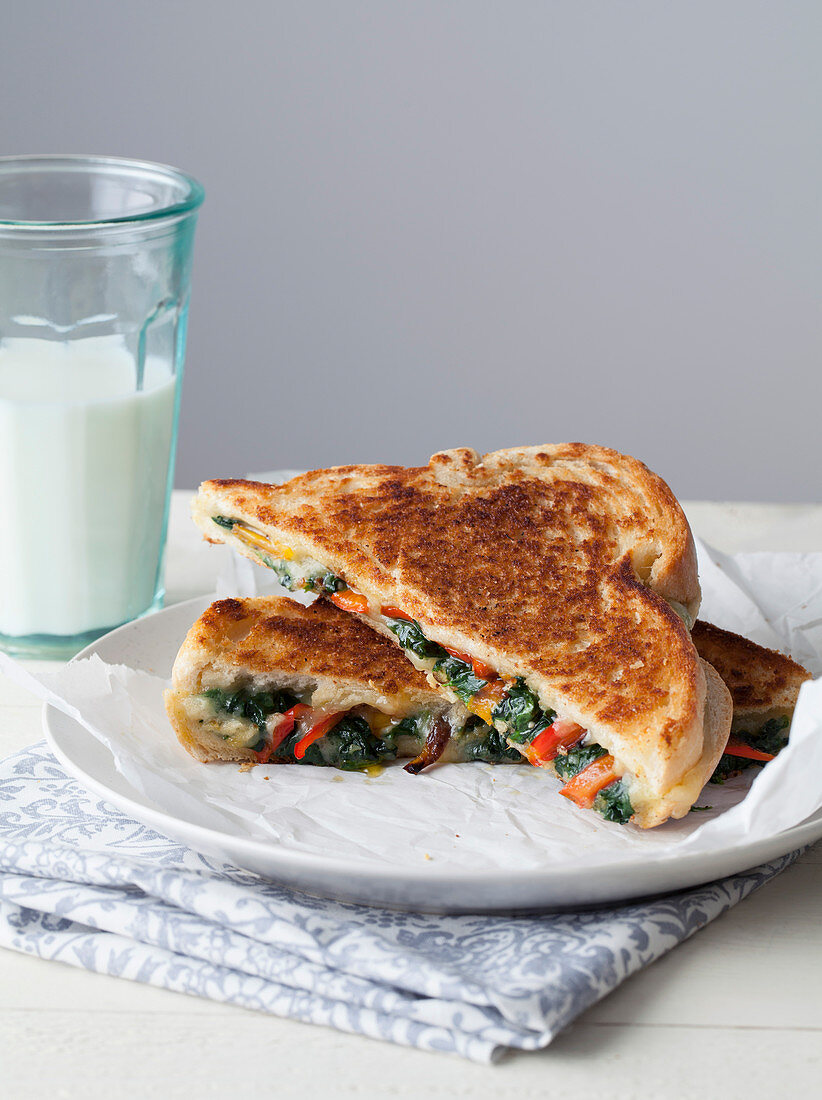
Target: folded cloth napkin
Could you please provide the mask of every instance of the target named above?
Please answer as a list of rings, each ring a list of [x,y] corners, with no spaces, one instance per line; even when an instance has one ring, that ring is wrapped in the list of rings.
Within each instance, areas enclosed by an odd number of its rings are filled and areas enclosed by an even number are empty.
[[[43,743],[0,762],[0,946],[94,970],[304,1021],[431,1050],[454,1052],[477,1061],[492,1061],[509,1049],[531,1050],[545,1047],[571,1020],[627,978],[717,917],[792,863],[797,853],[714,884],[647,902],[588,912],[523,916],[436,916],[380,910],[308,897],[198,855],[125,816],[68,777]]]

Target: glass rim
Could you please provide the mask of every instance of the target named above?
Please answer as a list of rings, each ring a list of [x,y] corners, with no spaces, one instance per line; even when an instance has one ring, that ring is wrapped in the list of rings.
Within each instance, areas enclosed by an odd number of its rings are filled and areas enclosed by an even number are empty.
[[[62,164],[71,169],[87,169],[90,173],[96,168],[116,168],[145,173],[149,172],[183,184],[187,190],[185,196],[178,201],[140,212],[108,218],[83,220],[40,220],[0,218],[0,229],[43,230],[82,230],[110,226],[125,226],[163,220],[193,212],[199,208],[205,197],[205,190],[196,178],[172,166],[163,163],[113,156],[74,154],[15,154],[0,156],[0,178],[6,169],[15,167],[36,169],[40,165],[45,170]]]

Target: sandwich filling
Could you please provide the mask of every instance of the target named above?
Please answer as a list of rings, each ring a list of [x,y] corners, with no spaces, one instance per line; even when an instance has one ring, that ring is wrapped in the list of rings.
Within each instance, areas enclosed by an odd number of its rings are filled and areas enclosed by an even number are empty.
[[[406,769],[415,772],[435,761],[450,744],[449,759],[457,761],[514,762],[520,759],[494,728],[472,718],[461,729],[455,730],[445,718],[423,711],[411,716],[395,717],[365,705],[344,712],[310,706],[310,695],[301,700],[296,694],[283,690],[259,691],[239,686],[231,689],[209,688],[180,700],[188,719],[235,748],[250,750],[256,761],[327,766],[353,771],[362,770],[402,757],[414,757]]]
[[[394,606],[372,607],[367,597],[350,589],[344,580],[310,557],[295,558],[294,552],[241,520],[212,515],[213,522],[229,530],[252,551],[261,563],[272,569],[285,589],[322,593],[342,610],[362,616],[393,635],[413,665],[437,683],[448,687],[485,726],[504,735],[510,753],[517,752],[535,766],[546,767],[565,783],[560,793],[584,808],[592,808],[610,820],[626,824],[634,813],[630,790],[633,777],[582,726],[543,707],[522,678],[502,679],[492,667],[463,653],[427,639],[418,622]],[[429,762],[423,747],[416,761],[420,766],[409,770],[420,770]],[[488,755],[471,758],[490,759]]]
[[[243,521],[221,516],[212,516],[215,524],[231,531],[234,536],[248,547],[262,563],[274,571],[280,584],[289,591],[299,590],[319,593],[332,593],[346,587],[345,583],[320,563],[308,557],[296,559],[292,550],[287,546],[275,544],[272,540]]]
[[[709,782],[720,784],[753,766],[762,765],[774,759],[779,752],[787,745],[790,720],[787,715],[767,719],[755,732],[737,731],[733,730],[725,750]]]

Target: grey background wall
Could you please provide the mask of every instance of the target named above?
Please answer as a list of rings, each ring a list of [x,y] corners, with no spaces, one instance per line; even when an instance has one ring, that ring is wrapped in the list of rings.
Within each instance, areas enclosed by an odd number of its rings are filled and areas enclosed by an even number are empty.
[[[434,449],[467,444],[482,449],[565,438],[602,442],[640,455],[686,497],[789,500],[820,499],[820,287],[822,163],[819,138],[822,7],[816,0],[673,2],[362,2],[123,2],[4,0],[0,7],[0,151],[104,152],[172,162],[200,177],[208,192],[199,227],[177,483],[274,467],[357,461],[423,462]]]

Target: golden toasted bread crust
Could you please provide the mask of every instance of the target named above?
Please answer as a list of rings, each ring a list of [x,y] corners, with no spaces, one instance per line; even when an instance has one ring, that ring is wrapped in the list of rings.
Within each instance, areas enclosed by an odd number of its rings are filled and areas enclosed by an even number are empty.
[[[525,675],[544,703],[581,723],[659,795],[668,789],[701,758],[706,680],[685,626],[665,601],[676,601],[694,615],[699,601],[694,545],[685,517],[667,486],[639,461],[606,449],[575,443],[505,450],[483,457],[466,448],[437,454],[426,467],[352,466],[313,471],[278,487],[241,481],[206,481],[194,502],[193,517],[208,538],[225,541],[253,558],[245,545],[210,519],[215,513],[243,519],[296,551],[322,562],[377,605],[394,604],[419,621],[428,638],[478,657],[506,676]]]
[[[759,645],[740,635],[724,630],[699,619],[694,625],[692,637],[699,654],[712,664],[729,688],[733,702],[733,732],[751,727],[772,717],[790,716],[794,709],[801,684],[812,677],[810,673],[786,655]]]

